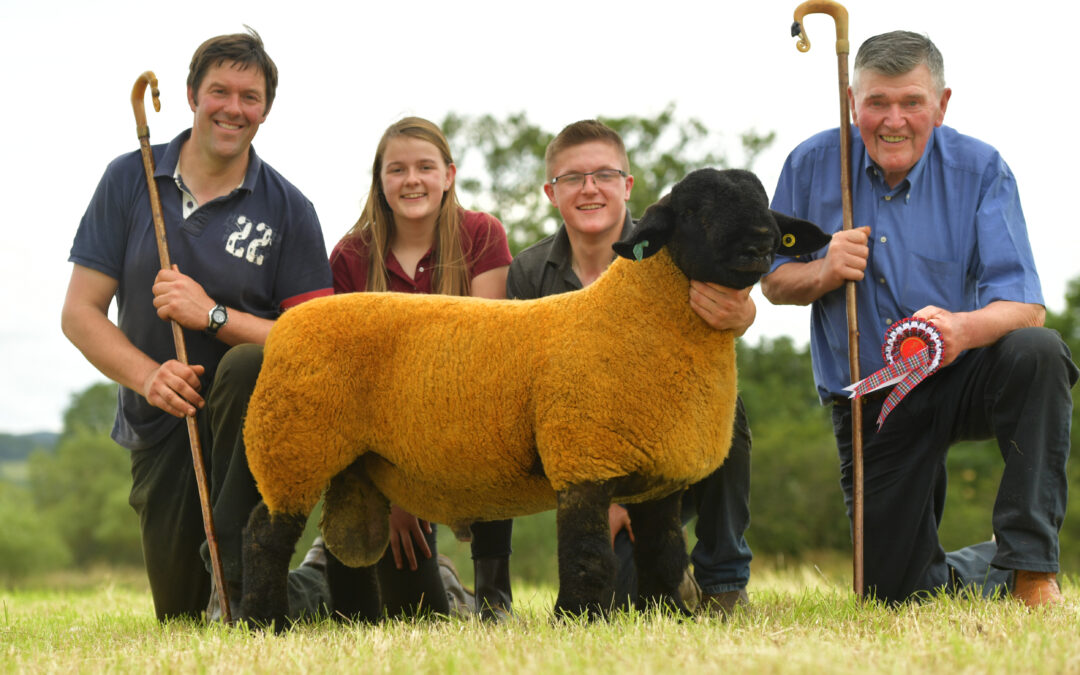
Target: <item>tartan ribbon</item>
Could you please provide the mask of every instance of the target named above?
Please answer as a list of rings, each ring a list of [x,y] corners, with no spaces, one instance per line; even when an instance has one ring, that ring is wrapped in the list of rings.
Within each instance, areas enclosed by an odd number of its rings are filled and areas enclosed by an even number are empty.
[[[866,378],[845,388],[853,399],[862,397],[874,391],[895,385],[882,405],[877,422],[879,431],[890,413],[910,391],[940,367],[945,346],[939,330],[931,323],[920,319],[906,318],[896,322],[886,331],[882,350],[886,366]]]

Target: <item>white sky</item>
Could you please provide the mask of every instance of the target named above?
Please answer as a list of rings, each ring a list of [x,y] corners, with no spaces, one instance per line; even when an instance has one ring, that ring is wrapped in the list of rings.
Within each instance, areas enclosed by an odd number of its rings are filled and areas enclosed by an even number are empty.
[[[298,186],[316,205],[329,247],[354,223],[370,181],[369,169],[376,141],[389,124],[410,113],[438,121],[449,111],[472,115],[527,111],[529,118],[553,133],[569,122],[593,116],[654,115],[675,100],[679,117],[697,117],[724,139],[721,149],[738,158],[738,133],[751,128],[777,132],[777,142],[754,166],[770,194],[787,151],[808,135],[839,123],[834,22],[823,14],[806,20],[812,51],[799,53],[788,33],[796,2],[692,0],[522,3],[485,0],[362,3],[290,2],[231,3],[67,2],[0,0],[0,203],[4,204],[6,244],[0,247],[0,282],[5,307],[0,319],[0,432],[56,431],[72,394],[103,378],[60,333],[59,315],[71,267],[67,257],[75,229],[108,160],[138,147],[129,92],[139,72],[152,68],[161,82],[162,112],[147,107],[153,143],[165,142],[191,123],[184,87],[190,55],[204,38],[252,26],[260,32],[280,71],[278,99],[255,141],[259,154]],[[900,28],[928,33],[945,55],[947,84],[954,88],[945,123],[997,146],[1017,176],[1047,305],[1061,311],[1066,281],[1080,273],[1077,257],[1080,231],[1064,206],[1074,181],[1067,163],[1080,156],[1080,140],[1070,121],[1076,113],[1077,4],[1045,0],[972,2],[848,0],[852,62],[859,43],[870,35]],[[803,344],[808,338],[808,309],[772,307],[755,289],[759,317],[746,339],[788,334]],[[459,165],[459,175],[478,175],[480,166]]]

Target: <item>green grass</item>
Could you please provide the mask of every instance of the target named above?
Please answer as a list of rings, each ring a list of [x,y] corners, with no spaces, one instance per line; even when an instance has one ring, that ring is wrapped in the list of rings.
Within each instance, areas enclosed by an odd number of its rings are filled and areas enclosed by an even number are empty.
[[[376,626],[340,625],[329,621],[300,626],[281,636],[182,622],[158,625],[140,573],[95,573],[91,576],[39,579],[32,587],[0,591],[0,672],[225,672],[562,673],[802,672],[887,673],[1080,672],[1077,613],[1080,589],[1068,578],[1064,586],[1068,607],[1031,612],[1012,602],[965,598],[942,598],[898,609],[857,603],[842,572],[833,578],[810,566],[755,569],[750,589],[751,607],[725,622],[708,617],[682,621],[656,613],[618,615],[608,622],[552,622],[550,610],[556,590],[548,586],[515,586],[516,620],[492,627],[471,620],[393,621]]]

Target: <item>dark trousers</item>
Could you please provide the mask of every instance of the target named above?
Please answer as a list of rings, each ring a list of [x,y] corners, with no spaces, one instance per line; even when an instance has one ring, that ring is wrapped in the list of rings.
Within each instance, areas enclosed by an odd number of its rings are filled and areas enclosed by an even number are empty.
[[[899,602],[919,593],[976,586],[986,595],[1007,588],[1013,569],[1050,572],[1058,571],[1058,535],[1067,502],[1066,470],[1072,409],[1071,388],[1079,375],[1068,349],[1055,332],[1042,328],[1027,328],[1011,332],[992,346],[973,350],[920,384],[894,409],[879,432],[875,427],[882,399],[863,405],[865,572],[867,591],[883,601]],[[936,534],[943,514],[947,486],[946,461],[948,447],[957,441],[996,438],[1004,464],[991,524],[996,540],[946,554]],[[850,519],[852,507],[852,445],[850,405],[834,404],[833,419],[840,460],[841,483]]]
[[[449,615],[450,611],[449,603],[439,571],[437,541],[437,527],[433,522],[431,534],[424,534],[432,555],[427,559],[417,551],[417,571],[408,569],[407,562],[403,560],[405,567],[400,570],[396,568],[392,552],[388,547],[384,555],[377,564],[377,573],[383,606],[383,610],[389,617],[422,615],[432,613]]]
[[[512,533],[513,519],[496,521],[480,522],[471,524],[472,540],[470,545],[472,560],[487,558],[508,558],[511,554]]]
[[[211,581],[209,556],[186,424],[181,422],[159,444],[132,453],[132,490],[128,499],[140,518],[144,558],[158,619],[181,616],[199,617],[207,605]],[[241,539],[250,511],[261,499],[249,470],[242,435],[244,415],[262,363],[262,346],[248,344],[231,348],[223,358],[208,392],[204,392],[207,404],[197,416],[204,462],[207,470],[213,519],[226,582],[238,586],[242,580]],[[290,615],[316,612],[330,602],[324,577],[308,568],[289,573]]]
[[[697,542],[691,552],[694,575],[703,593],[715,594],[745,588],[749,581],[752,552],[744,536],[750,521],[749,503],[751,435],[743,403],[740,397],[736,403],[732,444],[727,459],[718,469],[701,481],[690,486],[682,497],[682,523],[687,524],[696,515],[695,533]],[[632,605],[637,598],[637,576],[633,556],[633,544],[623,529],[615,538],[614,546],[618,564],[616,583],[616,603],[621,605],[624,598]]]

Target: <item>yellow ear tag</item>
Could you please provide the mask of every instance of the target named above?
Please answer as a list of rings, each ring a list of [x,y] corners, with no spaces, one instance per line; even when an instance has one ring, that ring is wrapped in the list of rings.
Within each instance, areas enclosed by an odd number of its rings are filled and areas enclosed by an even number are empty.
[[[785,248],[790,248],[794,246],[796,241],[795,235],[791,233],[787,233],[783,235],[781,242]]]

